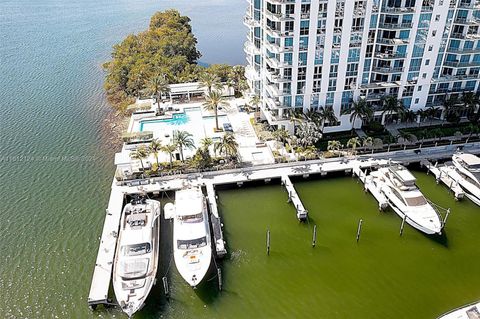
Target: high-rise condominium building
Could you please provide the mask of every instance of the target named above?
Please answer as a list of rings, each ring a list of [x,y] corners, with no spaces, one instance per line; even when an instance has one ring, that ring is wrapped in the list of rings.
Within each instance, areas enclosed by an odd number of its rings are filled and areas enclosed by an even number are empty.
[[[320,107],[332,107],[338,119],[337,123],[327,123],[325,131],[339,131],[351,129],[350,117],[346,115],[353,102],[364,98],[375,111],[376,120],[381,120],[380,103],[382,97],[392,95],[402,102],[405,108],[414,111],[431,106],[438,107],[440,115],[444,100],[452,95],[459,95],[466,91],[478,91],[480,63],[480,2],[473,0],[250,0],[244,23],[249,27],[245,48],[248,62],[246,74],[252,90],[263,97],[262,114],[272,126],[291,128],[287,115],[292,109],[315,110]],[[356,120],[355,127],[360,126],[360,120]]]

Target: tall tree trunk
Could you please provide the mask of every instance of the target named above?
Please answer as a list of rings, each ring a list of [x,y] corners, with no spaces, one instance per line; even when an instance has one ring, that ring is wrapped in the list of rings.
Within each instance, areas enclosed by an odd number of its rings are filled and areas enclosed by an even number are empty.
[[[216,125],[216,129],[217,131],[219,130],[218,119],[218,114],[217,105],[214,105],[214,112]]]
[[[180,145],[179,152],[180,150],[181,161],[184,162],[183,149],[182,145],[181,147]]]

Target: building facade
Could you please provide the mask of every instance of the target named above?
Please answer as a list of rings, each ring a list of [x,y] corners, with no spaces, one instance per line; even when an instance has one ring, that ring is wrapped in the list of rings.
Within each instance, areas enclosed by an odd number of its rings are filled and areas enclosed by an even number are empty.
[[[473,0],[280,0],[250,0],[244,22],[249,29],[245,46],[248,64],[246,70],[246,76],[253,92],[263,97],[262,115],[271,125],[290,129],[292,125],[288,115],[292,109],[315,110],[321,107],[332,107],[339,121],[335,123],[326,123],[325,132],[348,130],[361,124],[360,119],[352,124],[347,113],[353,102],[364,98],[374,110],[377,121],[381,116],[380,105],[382,96],[394,95],[401,101],[406,109],[414,111],[429,107],[443,108],[443,101],[451,95],[460,95],[463,91],[478,91],[480,64],[480,2]]]

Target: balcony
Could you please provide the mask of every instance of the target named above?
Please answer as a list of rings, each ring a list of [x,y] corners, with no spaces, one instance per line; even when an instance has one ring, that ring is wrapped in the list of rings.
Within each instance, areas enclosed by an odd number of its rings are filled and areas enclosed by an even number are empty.
[[[404,68],[402,67],[382,67],[374,66],[372,70],[373,72],[384,73],[392,73],[403,72]]]
[[[422,6],[421,8],[421,12],[432,12],[433,10],[433,6]]]
[[[245,68],[245,76],[248,80],[253,81],[258,81],[261,79],[260,74],[258,71],[256,71],[254,67],[250,65],[246,67]]]
[[[479,25],[480,23],[480,21],[476,19],[474,19],[458,18],[454,20],[455,25],[456,24],[467,25]]]
[[[256,55],[260,54],[260,49],[256,48],[254,44],[252,42],[248,41],[244,43],[244,52],[249,55]]]
[[[444,66],[451,67],[458,67],[456,68],[465,67],[476,67],[480,66],[480,60],[479,62],[471,61],[473,62],[468,62],[450,61],[446,61],[445,63],[444,61]]]
[[[266,17],[271,20],[277,22],[289,21],[293,21],[294,19],[294,14],[278,13],[274,13],[267,10],[265,14]]]
[[[251,28],[255,27],[259,27],[260,26],[260,22],[255,20],[252,18],[248,16],[245,16],[243,21],[244,25]]]
[[[414,7],[386,7],[382,9],[382,13],[395,14],[403,14],[412,13],[416,10],[415,9]]]
[[[294,4],[295,2],[295,0],[268,0],[269,3],[274,4],[287,4],[291,3]]]
[[[291,67],[291,63],[278,61],[277,59],[273,58],[265,57],[267,58],[265,58],[268,64],[273,68],[279,69],[282,68],[286,68]]]
[[[377,38],[377,43],[381,44],[390,45],[399,45],[408,44],[410,40],[406,39],[402,39],[396,38],[392,39],[382,38]]]
[[[267,79],[274,83],[280,83],[289,82],[291,81],[291,77],[286,77],[277,72],[273,71],[266,70],[265,72]]]
[[[396,59],[402,59],[406,58],[406,53],[382,53],[378,52],[376,53],[375,54],[375,58],[380,59],[389,59],[387,60]]]
[[[286,47],[282,46],[277,43],[275,43],[265,42],[265,46],[270,52],[278,54],[281,53],[287,52],[291,52],[293,51],[293,47]]]
[[[408,29],[412,28],[412,23],[388,23],[380,22],[378,28],[381,29],[390,29],[388,30],[397,29]]]
[[[268,34],[273,37],[276,38],[281,38],[289,36],[293,36],[293,31],[286,31],[282,32],[281,30],[272,29],[271,27],[267,26],[265,29],[267,33]]]

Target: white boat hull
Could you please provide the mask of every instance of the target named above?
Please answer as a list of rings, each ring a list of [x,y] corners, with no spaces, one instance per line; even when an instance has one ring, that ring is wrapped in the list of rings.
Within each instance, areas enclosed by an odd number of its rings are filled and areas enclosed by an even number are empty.
[[[204,196],[200,189],[190,189],[177,191],[175,195],[175,216],[173,224],[173,247],[175,264],[179,273],[189,285],[195,288],[203,281],[210,268],[212,257],[212,246],[207,204]]]
[[[145,256],[142,261],[149,259],[148,260],[148,268],[146,274],[138,278],[129,279],[127,280],[122,277],[121,273],[125,271],[120,264],[122,252],[120,244],[117,245],[116,253],[113,272],[113,287],[117,301],[122,310],[128,317],[132,317],[136,312],[143,308],[145,302],[155,282],[158,265],[159,253],[160,221],[160,204],[158,201],[156,205],[158,214],[152,222],[151,231],[152,239],[151,237],[152,248],[150,253]],[[122,241],[122,230],[120,230],[118,238],[119,243]],[[124,222],[124,215],[123,212],[121,222]]]

